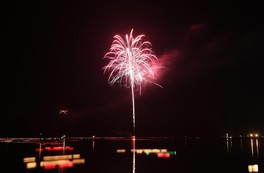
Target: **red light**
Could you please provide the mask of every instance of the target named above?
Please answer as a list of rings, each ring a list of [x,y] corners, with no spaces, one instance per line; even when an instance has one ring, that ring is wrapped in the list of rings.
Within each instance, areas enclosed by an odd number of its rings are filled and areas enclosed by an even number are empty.
[[[64,149],[72,151],[73,149],[73,147],[68,147],[68,146]]]
[[[57,142],[39,142],[35,144],[39,145],[43,145],[41,146],[49,145],[53,146],[56,145],[60,145],[63,143]]]
[[[62,151],[63,149],[63,147],[54,147],[50,150],[53,151]]]
[[[46,170],[55,169],[56,167],[56,165],[54,164],[48,164],[44,166],[45,171]]]
[[[42,152],[44,150],[41,148],[36,148],[36,152]]]
[[[50,151],[59,151],[68,150],[72,151],[73,149],[73,147],[65,146],[67,147],[63,147],[59,146],[61,147],[52,147],[54,148],[49,147],[45,147],[45,150]]]
[[[170,154],[168,153],[157,153],[157,157],[160,158],[170,158]]]

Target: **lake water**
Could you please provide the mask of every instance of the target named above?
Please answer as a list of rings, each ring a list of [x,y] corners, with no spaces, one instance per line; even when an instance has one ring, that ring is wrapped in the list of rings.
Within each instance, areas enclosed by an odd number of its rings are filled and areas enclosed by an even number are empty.
[[[223,138],[207,139],[154,138],[120,138],[109,137],[105,138],[93,137],[95,138],[72,138],[36,141],[24,140],[13,140],[1,141],[0,146],[1,159],[0,166],[0,172],[25,173],[101,173],[109,172],[114,173],[159,173],[163,172],[198,173],[219,173],[227,172],[234,173],[257,172],[264,172],[263,143],[263,138],[245,138],[227,139]]]

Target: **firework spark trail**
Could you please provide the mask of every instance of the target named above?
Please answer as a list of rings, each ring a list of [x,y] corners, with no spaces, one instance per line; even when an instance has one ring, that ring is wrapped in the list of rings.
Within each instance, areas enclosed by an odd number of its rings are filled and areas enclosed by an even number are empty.
[[[141,41],[146,36],[142,34],[134,38],[132,34],[134,33],[132,28],[130,35],[126,34],[125,40],[119,35],[115,35],[111,46],[110,51],[105,54],[104,58],[108,58],[110,60],[108,64],[103,67],[104,73],[107,71],[110,71],[108,81],[110,85],[112,85],[119,82],[121,86],[122,85],[127,87],[131,87],[132,98],[133,116],[133,128],[135,134],[135,110],[134,91],[134,87],[138,86],[141,94],[141,86],[149,82],[161,86],[153,81],[155,79],[153,71],[153,65],[152,67],[153,62],[159,60],[153,53],[151,49],[151,43],[147,41]]]

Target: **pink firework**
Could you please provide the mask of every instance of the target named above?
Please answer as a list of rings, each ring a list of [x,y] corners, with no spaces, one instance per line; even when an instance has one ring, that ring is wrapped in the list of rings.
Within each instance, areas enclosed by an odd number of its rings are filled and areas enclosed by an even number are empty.
[[[103,67],[104,73],[107,71],[111,71],[109,76],[108,81],[112,86],[115,83],[119,83],[128,87],[131,87],[132,96],[133,114],[133,127],[135,133],[135,113],[134,92],[134,87],[139,86],[141,91],[141,86],[146,83],[150,82],[160,86],[152,81],[155,79],[153,69],[154,67],[152,66],[153,62],[158,60],[154,54],[151,48],[151,43],[147,41],[141,41],[146,35],[140,35],[134,38],[132,34],[133,34],[133,29],[132,29],[129,36],[127,33],[124,40],[120,35],[114,35],[114,40],[110,48],[109,52],[105,54],[104,58],[109,58],[109,64]]]

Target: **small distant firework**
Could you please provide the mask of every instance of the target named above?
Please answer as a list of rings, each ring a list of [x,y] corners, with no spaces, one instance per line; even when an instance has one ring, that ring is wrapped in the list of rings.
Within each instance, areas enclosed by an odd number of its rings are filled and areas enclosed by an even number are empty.
[[[62,114],[67,115],[68,114],[68,110],[66,109],[61,109],[60,111],[59,109],[59,114]]]

